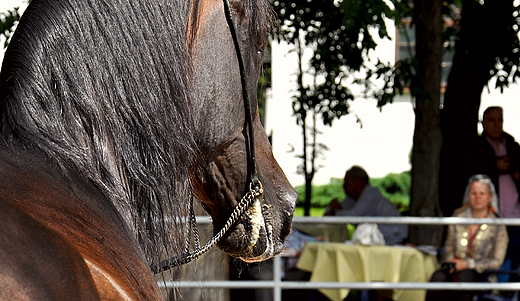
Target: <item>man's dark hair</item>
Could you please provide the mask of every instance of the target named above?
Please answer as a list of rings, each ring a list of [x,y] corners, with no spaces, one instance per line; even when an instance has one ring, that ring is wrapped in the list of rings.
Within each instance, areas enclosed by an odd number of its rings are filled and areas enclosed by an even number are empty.
[[[499,106],[491,106],[487,108],[486,109],[483,114],[483,117],[491,111],[497,109],[503,114],[503,108]]]
[[[369,181],[369,177],[365,170],[359,166],[353,166],[346,172],[348,173],[354,178],[358,178],[368,183]],[[346,174],[345,175],[346,177]]]

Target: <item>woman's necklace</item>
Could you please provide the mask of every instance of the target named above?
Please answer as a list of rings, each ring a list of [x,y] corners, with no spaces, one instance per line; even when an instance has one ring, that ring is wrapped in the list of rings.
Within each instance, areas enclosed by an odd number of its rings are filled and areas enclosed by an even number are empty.
[[[466,257],[466,253],[472,259],[474,255],[473,252],[476,248],[478,243],[482,237],[484,231],[488,228],[488,224],[483,224],[476,229],[475,233],[470,233],[470,226],[466,226],[464,231],[462,234],[462,239],[459,241],[462,247],[461,252],[461,257],[462,259]]]

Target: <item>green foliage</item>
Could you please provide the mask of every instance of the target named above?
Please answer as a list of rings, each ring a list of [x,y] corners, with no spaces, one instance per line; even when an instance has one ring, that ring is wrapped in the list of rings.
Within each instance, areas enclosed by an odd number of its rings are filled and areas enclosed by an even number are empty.
[[[370,180],[372,186],[379,188],[383,195],[386,197],[403,213],[408,211],[409,207],[411,180],[411,176],[409,172],[405,172],[400,174],[390,173],[381,178],[374,178]],[[311,205],[313,207],[311,211],[311,216],[320,216],[314,214],[323,214],[324,209],[332,199],[336,198],[341,201],[345,196],[342,185],[343,185],[343,179],[335,178],[331,178],[330,182],[325,185],[315,185],[312,190]],[[299,194],[297,203],[297,207],[303,206],[305,198],[305,186],[297,186],[296,189]]]
[[[330,182],[325,185],[313,185],[311,201],[311,207],[324,208],[327,206],[332,199],[336,198],[341,201],[345,196],[342,185],[344,180],[336,178],[331,178]],[[303,206],[305,199],[305,186],[297,186],[296,189],[299,193],[298,197],[297,206]]]
[[[321,208],[315,207],[311,207],[309,216],[314,217],[319,217],[323,216],[324,213],[326,208],[324,207],[319,207]],[[296,207],[294,212],[294,216],[305,216],[304,213],[304,208],[302,207]]]
[[[354,98],[353,93],[345,86],[345,81],[352,72],[364,69],[368,53],[377,46],[373,37],[375,33],[381,38],[389,38],[384,19],[395,15],[384,0],[342,0],[338,1],[322,0],[274,0],[273,5],[278,15],[279,26],[275,27],[274,39],[282,40],[301,48],[306,47],[314,50],[310,62],[310,69],[306,73],[321,80],[306,88],[299,82],[298,91],[293,108],[297,119],[305,118],[307,110],[313,110],[319,113],[326,125],[331,125],[333,120],[349,113],[348,101]]]
[[[382,178],[371,179],[371,184],[376,187],[378,187],[384,196],[390,200],[401,212],[405,212],[409,211],[410,192],[411,184],[411,176],[410,172],[405,172],[400,174],[390,173]]]
[[[368,98],[373,98],[377,99],[377,106],[380,108],[387,104],[392,103],[395,96],[404,94],[409,89],[412,96],[417,96],[423,91],[417,83],[417,62],[414,57],[408,59],[397,61],[395,64],[391,63],[386,63],[379,60],[375,65],[375,69],[371,69],[367,68],[366,73],[366,77],[363,79],[356,79],[355,83],[364,85],[364,96]],[[383,88],[374,82],[381,79],[383,80]]]

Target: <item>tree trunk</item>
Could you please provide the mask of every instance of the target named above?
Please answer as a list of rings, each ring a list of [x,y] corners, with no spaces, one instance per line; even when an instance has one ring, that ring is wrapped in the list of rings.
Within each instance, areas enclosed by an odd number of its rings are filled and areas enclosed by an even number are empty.
[[[410,212],[412,216],[438,216],[440,212],[438,198],[438,180],[440,155],[442,140],[440,125],[440,100],[441,62],[443,35],[441,14],[442,0],[429,0],[427,1],[416,1],[414,10],[416,29],[416,50],[418,87],[415,91],[415,127],[413,140],[411,201],[410,206]],[[410,242],[420,245],[434,245],[439,246],[441,242],[441,227],[429,226],[410,226]]]
[[[478,158],[473,157],[475,140],[478,136],[477,128],[482,89],[488,84],[491,77],[490,72],[496,62],[495,58],[503,56],[511,51],[512,41],[511,27],[513,22],[513,0],[501,0],[487,1],[483,4],[472,0],[464,0],[462,6],[462,12],[460,37],[449,76],[441,116],[443,141],[439,185],[440,207],[444,216],[451,216],[454,210],[462,205],[463,194],[469,177],[478,172]]]
[[[305,196],[304,211],[304,215],[306,216],[310,216],[311,201],[312,195],[312,177],[310,177],[307,173],[305,176]]]
[[[308,171],[308,166],[307,133],[308,130],[307,127],[306,119],[302,119],[301,125],[302,129],[303,149],[303,157],[302,155],[303,162],[302,167],[303,165],[303,173],[305,180],[305,193],[304,212],[304,216],[310,216],[310,212],[312,192],[312,177]]]
[[[308,130],[306,121],[302,123],[303,135],[303,143],[304,147],[303,158],[304,162],[303,166],[305,179],[305,191],[304,216],[310,216],[310,212],[312,196],[312,182],[316,171],[315,167],[316,149],[316,114],[314,110],[312,110],[313,124],[312,128],[310,129],[311,133],[312,141],[313,141],[310,146],[311,150],[310,155],[307,149],[308,145]]]

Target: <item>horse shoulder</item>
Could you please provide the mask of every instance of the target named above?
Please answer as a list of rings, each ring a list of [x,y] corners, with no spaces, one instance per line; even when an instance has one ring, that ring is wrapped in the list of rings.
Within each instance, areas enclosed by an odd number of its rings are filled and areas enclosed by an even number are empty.
[[[10,249],[23,254],[38,257],[40,247],[35,243],[47,243],[61,246],[61,253],[45,252],[40,256],[51,257],[55,261],[65,260],[76,260],[81,262],[81,269],[68,271],[66,267],[53,270],[51,265],[41,264],[40,260],[30,263],[38,270],[42,278],[51,279],[52,273],[67,275],[78,275],[82,286],[88,284],[85,288],[94,288],[102,300],[161,300],[162,296],[137,244],[120,215],[107,198],[87,180],[75,178],[73,185],[77,188],[72,191],[63,176],[51,168],[36,167],[15,158],[5,156],[0,150],[0,201],[3,205],[0,209],[2,215],[9,215],[12,210],[17,210],[19,216],[16,222],[12,224],[12,234],[0,233],[0,238],[3,242],[0,246],[0,253]],[[28,236],[25,242],[20,241],[26,248],[18,244],[8,246],[9,241],[15,240],[18,232]],[[30,236],[38,237],[28,225],[33,225],[38,231],[50,234],[32,242]],[[10,266],[21,266],[16,261]],[[0,259],[0,266],[7,260]],[[77,300],[74,298],[65,298],[69,300]],[[19,247],[23,252],[16,251]],[[15,256],[5,254],[2,256]],[[65,256],[74,257],[70,259]]]
[[[0,198],[0,226],[2,230],[0,234],[0,300],[100,300],[93,279],[87,266],[81,255],[72,244],[66,241],[58,234],[39,223],[22,211]]]

